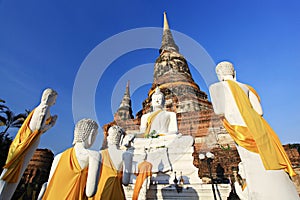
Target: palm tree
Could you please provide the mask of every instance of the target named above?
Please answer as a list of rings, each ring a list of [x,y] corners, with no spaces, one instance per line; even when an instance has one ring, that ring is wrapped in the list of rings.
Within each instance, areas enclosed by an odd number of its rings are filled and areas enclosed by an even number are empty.
[[[29,110],[25,110],[25,113],[22,113],[15,115],[7,106],[0,104],[0,126],[6,126],[5,129],[1,133],[5,134],[8,130],[10,128],[20,128],[27,117],[30,111]]]
[[[12,139],[7,132],[9,128],[13,127],[16,128],[20,128],[27,117],[30,111],[26,110],[25,109],[25,113],[23,113],[16,115],[6,106],[2,104],[6,102],[4,100],[0,98],[0,108],[0,126],[5,126],[5,127],[4,131],[0,132],[0,174],[2,171],[2,167],[4,166],[10,145],[12,141]]]
[[[0,112],[1,112],[8,109],[8,107],[2,104],[0,104]],[[2,120],[0,120],[0,126],[4,126],[5,124],[5,122],[4,124]],[[5,103],[5,101],[4,100],[0,98],[0,103]]]

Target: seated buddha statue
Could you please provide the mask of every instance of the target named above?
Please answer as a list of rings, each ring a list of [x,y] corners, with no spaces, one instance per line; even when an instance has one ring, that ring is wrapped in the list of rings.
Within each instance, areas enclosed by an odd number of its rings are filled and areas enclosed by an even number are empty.
[[[124,139],[123,146],[132,146],[127,144],[133,141],[133,154],[135,155],[133,160],[137,163],[141,162],[143,160],[137,157],[143,157],[146,151],[147,159],[153,166],[152,168],[152,172],[163,172],[168,171],[172,169],[167,150],[170,146],[174,146],[174,142],[180,142],[179,138],[182,139],[181,134],[178,134],[178,130],[176,114],[177,113],[164,110],[165,97],[158,87],[157,87],[151,98],[152,102],[152,111],[141,116],[140,132],[134,136],[132,135],[127,135]],[[138,172],[138,164],[133,165],[133,172]]]
[[[159,87],[157,87],[154,94],[153,94],[151,98],[152,102],[152,112],[142,115],[141,120],[140,129],[140,133],[144,135],[144,137],[148,137],[152,135],[149,134],[155,135],[164,136],[175,134],[177,134],[178,130],[176,115],[176,113],[167,111],[164,110],[165,99],[164,94],[160,91]]]

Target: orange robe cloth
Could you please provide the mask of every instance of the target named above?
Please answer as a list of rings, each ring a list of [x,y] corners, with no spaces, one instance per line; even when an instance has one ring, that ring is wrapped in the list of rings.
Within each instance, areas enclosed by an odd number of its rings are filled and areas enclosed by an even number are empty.
[[[43,197],[43,200],[72,200],[83,200],[87,199],[85,192],[85,188],[87,179],[88,167],[81,169],[76,157],[74,148],[70,148],[63,152],[59,161],[56,169],[50,181],[47,186],[45,193]]]
[[[122,171],[118,172],[114,166],[109,154],[108,149],[106,149],[101,151],[102,163],[102,165],[100,171],[100,179],[98,185],[97,191],[94,197],[88,199],[91,200],[125,200],[125,196],[122,184]]]
[[[282,146],[280,141],[278,137],[269,124],[265,121],[263,117],[256,112],[253,108],[249,99],[246,94],[243,90],[238,84],[233,81],[227,80],[228,84],[234,97],[235,101],[243,119],[247,127],[235,125],[231,125],[224,117],[223,122],[226,129],[231,136],[237,144],[252,152],[258,153],[260,156],[264,166],[266,170],[276,170],[283,169],[288,172],[290,176],[295,176],[296,174],[292,168],[291,163],[285,151]],[[249,86],[249,90],[250,90],[259,98],[256,92],[253,88]]]
[[[133,195],[132,200],[137,200],[139,195],[140,190],[144,182],[147,177],[152,176],[152,164],[150,162],[144,161],[138,165],[138,174],[137,176],[135,185]]]
[[[3,168],[7,169],[5,175],[1,178],[5,181],[9,183],[16,183],[18,180],[21,174],[20,174],[23,164],[25,156],[33,143],[35,142],[42,133],[41,131],[37,130],[32,132],[29,126],[31,119],[33,115],[34,111],[32,111],[28,116],[22,125],[13,141],[10,146],[5,166]]]
[[[152,123],[156,117],[161,111],[162,113],[162,110],[158,110],[154,112],[148,117],[147,121],[146,128],[144,135],[144,137],[148,137],[149,136]]]

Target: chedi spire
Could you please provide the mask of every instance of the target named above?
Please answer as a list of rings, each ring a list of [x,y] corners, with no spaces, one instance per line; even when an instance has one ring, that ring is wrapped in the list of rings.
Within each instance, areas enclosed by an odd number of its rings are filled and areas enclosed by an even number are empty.
[[[164,19],[163,34],[161,47],[159,51],[159,53],[161,53],[165,50],[170,51],[174,51],[178,52],[179,50],[178,46],[175,43],[171,32],[169,28],[168,22],[166,14],[166,12],[164,12]]]
[[[132,114],[131,100],[129,86],[129,80],[127,83],[125,92],[123,98],[117,111],[115,114],[115,119],[119,119],[123,120],[132,119],[134,118]]]

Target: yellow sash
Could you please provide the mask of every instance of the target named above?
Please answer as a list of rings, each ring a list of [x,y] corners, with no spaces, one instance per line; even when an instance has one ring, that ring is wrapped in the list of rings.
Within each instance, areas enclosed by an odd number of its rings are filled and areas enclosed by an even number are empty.
[[[251,104],[245,92],[241,89],[239,85],[233,81],[228,80],[227,82],[231,90],[238,108],[241,114],[246,125],[246,127],[234,125],[230,125],[224,117],[223,122],[224,126],[228,132],[230,134],[237,144],[247,149],[248,150],[259,154],[266,170],[274,170],[283,169],[288,172],[290,176],[295,176],[296,174],[292,168],[291,163],[287,155],[280,142],[279,138],[262,116],[261,116],[253,109]],[[251,90],[256,96],[257,94],[253,88],[249,87],[250,91]]]
[[[41,133],[41,131],[37,130],[33,132],[30,130],[29,125],[34,111],[32,111],[28,116],[19,130],[16,136],[10,146],[8,155],[5,166],[3,168],[7,169],[5,175],[1,178],[5,181],[9,183],[15,183],[18,181],[20,174],[21,169],[23,164],[24,158],[31,146],[35,141]]]
[[[97,189],[97,191],[94,197],[88,199],[91,200],[125,200],[125,196],[122,185],[122,171],[117,171],[117,170],[114,166],[109,154],[108,149],[106,149],[101,151],[102,163],[100,174],[100,177]]]
[[[144,136],[148,136],[150,132],[151,126],[156,116],[161,112],[162,112],[162,110],[158,110],[154,112],[148,117],[147,122],[146,130],[145,131]]]
[[[87,182],[88,166],[82,170],[77,160],[76,155],[74,148],[70,148],[63,152],[61,156],[56,169],[50,181],[47,186],[47,188],[43,197],[43,200],[60,200],[58,199],[65,200],[70,199],[83,200],[87,199],[85,192],[86,180]]]
[[[148,176],[152,176],[152,164],[150,162],[144,161],[138,165],[138,174],[137,176],[135,185],[133,195],[132,200],[137,200],[139,195],[140,190],[145,180]]]

